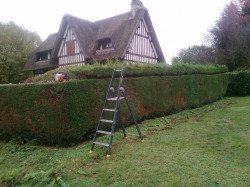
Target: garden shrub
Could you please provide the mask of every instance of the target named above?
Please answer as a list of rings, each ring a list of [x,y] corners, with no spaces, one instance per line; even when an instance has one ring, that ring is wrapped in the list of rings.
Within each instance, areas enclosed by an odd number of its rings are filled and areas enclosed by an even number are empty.
[[[229,82],[227,90],[227,95],[232,96],[241,96],[250,95],[250,72],[248,71],[239,71],[235,72],[232,72],[228,73],[229,78]]]
[[[99,79],[74,80],[60,83],[44,84],[25,84],[5,86],[0,86],[0,139],[5,140],[9,140],[14,138],[23,141],[28,141],[32,139],[36,139],[43,144],[48,145],[71,145],[93,136],[98,122],[110,80],[110,78],[103,78]],[[123,84],[132,108],[138,121],[155,116],[161,116],[166,114],[180,111],[186,108],[194,108],[214,101],[219,99],[225,95],[228,82],[227,75],[225,73],[208,75],[204,74],[173,76],[153,76],[131,77],[125,77]],[[120,108],[125,124],[128,125],[132,123],[132,119],[130,115],[125,102],[121,100]],[[108,130],[111,125],[103,123],[102,130]],[[118,79],[116,79],[114,84],[118,84]],[[105,118],[111,117],[109,113]]]

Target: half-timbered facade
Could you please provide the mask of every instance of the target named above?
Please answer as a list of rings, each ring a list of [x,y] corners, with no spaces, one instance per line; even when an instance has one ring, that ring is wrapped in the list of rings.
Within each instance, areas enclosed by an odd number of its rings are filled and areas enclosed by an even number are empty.
[[[81,49],[80,48],[79,42],[77,40],[75,35],[69,25],[67,25],[64,35],[62,43],[61,43],[58,55],[58,57],[59,63],[58,61],[59,66],[69,65],[83,63],[81,62],[85,62],[84,56]]]
[[[58,33],[49,36],[32,55],[24,67],[24,71],[33,70],[35,74],[41,74],[49,70],[60,66],[77,65],[82,65],[96,61],[104,62],[108,59],[118,59],[125,62],[134,62],[151,63],[164,62],[165,60],[147,9],[145,8],[140,0],[134,0],[131,4],[132,10],[126,13],[102,20],[94,22],[87,21],[70,15],[65,15],[62,20]]]
[[[145,22],[144,18],[142,18],[137,29],[129,46],[128,51],[125,57],[126,62],[127,61],[138,62],[142,62],[157,63],[158,61],[158,56],[154,46],[154,44],[152,41],[152,39],[149,33],[149,30],[146,23]]]

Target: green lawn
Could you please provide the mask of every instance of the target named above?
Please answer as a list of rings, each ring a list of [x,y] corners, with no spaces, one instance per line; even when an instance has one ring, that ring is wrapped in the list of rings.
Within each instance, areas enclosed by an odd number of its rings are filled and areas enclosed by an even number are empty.
[[[91,145],[91,141],[84,142],[77,146],[70,148],[60,148],[36,146],[34,141],[24,145],[19,145],[14,142],[7,143],[0,143],[0,185],[13,186],[111,186],[231,186],[250,186],[250,144],[249,140],[250,120],[250,97],[236,97],[234,98],[225,98],[212,104],[197,109],[187,110],[177,114],[145,121],[139,124],[141,130],[146,141],[143,143],[136,137],[130,137],[126,140],[122,138],[122,131],[116,132],[114,136],[114,140],[110,159],[105,157],[107,148],[96,145],[93,155],[88,153]],[[128,131],[135,134],[135,128],[131,126]],[[106,141],[108,137],[102,137],[98,141]]]

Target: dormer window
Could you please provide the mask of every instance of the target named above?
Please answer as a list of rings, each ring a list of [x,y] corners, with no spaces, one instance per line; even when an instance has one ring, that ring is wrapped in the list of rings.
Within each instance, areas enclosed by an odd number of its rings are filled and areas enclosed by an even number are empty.
[[[104,38],[106,39],[101,39],[97,41],[97,50],[96,50],[97,52],[105,50],[105,51],[108,50],[114,50],[114,46],[110,38]]]
[[[51,55],[49,51],[45,51],[47,52],[43,52],[37,53],[36,57],[36,61],[38,61],[49,60]]]

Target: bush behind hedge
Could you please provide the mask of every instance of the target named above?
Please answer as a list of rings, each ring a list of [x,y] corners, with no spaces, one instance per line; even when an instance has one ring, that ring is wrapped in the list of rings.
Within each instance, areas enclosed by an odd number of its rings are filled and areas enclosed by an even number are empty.
[[[241,96],[250,95],[250,71],[235,71],[237,72],[232,72],[228,73],[229,78],[229,82],[227,90],[227,95],[232,96]]]
[[[76,143],[93,136],[95,130],[98,122],[110,80],[110,78],[104,78],[102,79],[87,79],[81,81],[77,80],[60,83],[48,84],[32,84],[26,85],[4,86],[0,86],[0,138],[4,140],[8,140],[15,138],[24,141],[36,139],[43,144],[48,145],[69,145]],[[159,116],[189,108],[194,108],[214,101],[224,96],[226,91],[228,78],[226,74],[203,75],[164,76],[125,77],[124,84],[130,103],[138,121],[154,116]],[[124,100],[119,107],[126,125],[132,124],[132,120]],[[106,130],[110,129],[111,124],[102,124],[102,130]],[[109,113],[105,118],[112,119]],[[116,79],[114,84],[118,84],[118,79]]]
[[[67,72],[69,79],[77,79],[79,80],[97,78],[104,78],[111,77],[113,69],[120,69],[125,68],[125,76],[155,76],[159,76],[170,75],[168,76],[199,74],[209,74],[224,73],[228,71],[227,67],[223,65],[211,64],[212,65],[189,64],[183,64],[169,65],[165,63],[152,64],[146,63],[147,64],[137,63],[133,64],[129,63],[108,63],[104,64],[96,63],[92,65],[75,66],[71,66],[61,67],[57,69],[48,72],[43,75],[34,78],[32,82],[40,82],[53,81],[56,72],[62,71]]]

